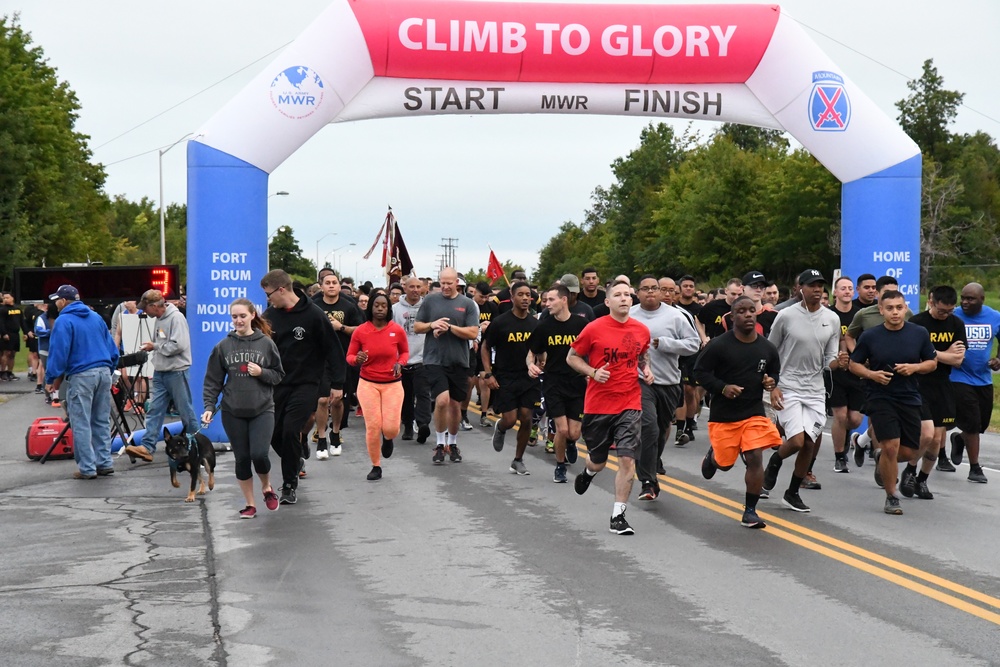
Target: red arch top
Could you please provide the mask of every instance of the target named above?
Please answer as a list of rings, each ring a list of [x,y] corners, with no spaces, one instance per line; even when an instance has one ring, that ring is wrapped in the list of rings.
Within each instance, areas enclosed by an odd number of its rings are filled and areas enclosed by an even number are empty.
[[[777,5],[592,5],[441,1],[437,0],[360,0],[351,3],[367,44],[376,76],[404,78],[492,81],[619,83],[744,83],[755,70],[770,41],[781,11]]]

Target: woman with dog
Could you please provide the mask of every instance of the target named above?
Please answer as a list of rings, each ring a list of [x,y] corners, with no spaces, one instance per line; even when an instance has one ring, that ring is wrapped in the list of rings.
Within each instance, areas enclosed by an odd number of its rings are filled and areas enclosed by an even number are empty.
[[[244,297],[231,302],[230,309],[234,330],[215,346],[208,361],[203,387],[204,410],[202,423],[211,423],[220,393],[223,427],[230,441],[234,455],[237,480],[247,505],[239,512],[241,518],[252,519],[257,514],[254,500],[252,467],[259,477],[265,505],[271,511],[278,510],[279,500],[270,483],[269,476],[271,467],[269,452],[274,423],[273,389],[285,376],[276,344],[270,339],[270,328],[267,322],[261,319],[253,303]]]
[[[388,296],[384,290],[371,293],[366,313],[367,321],[355,330],[348,349],[347,363],[361,368],[357,396],[365,418],[367,448],[373,467],[367,478],[370,482],[382,479],[381,457],[390,458],[394,447],[393,439],[399,434],[403,397],[402,368],[407,362],[409,354],[406,332],[402,327],[391,320],[391,308]]]

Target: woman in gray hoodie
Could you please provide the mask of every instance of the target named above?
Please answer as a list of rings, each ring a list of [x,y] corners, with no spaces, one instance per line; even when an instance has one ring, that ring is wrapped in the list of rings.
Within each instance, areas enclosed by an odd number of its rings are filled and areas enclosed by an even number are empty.
[[[278,509],[279,500],[269,481],[270,464],[269,451],[274,422],[273,387],[281,382],[284,372],[275,343],[271,340],[269,324],[260,318],[255,306],[248,299],[238,298],[231,303],[229,310],[235,329],[214,347],[208,362],[203,387],[203,402],[205,407],[202,423],[210,423],[216,410],[217,401],[221,392],[222,423],[234,452],[236,475],[247,505],[239,513],[241,518],[251,519],[256,515],[251,464],[259,477],[266,507],[273,511]]]

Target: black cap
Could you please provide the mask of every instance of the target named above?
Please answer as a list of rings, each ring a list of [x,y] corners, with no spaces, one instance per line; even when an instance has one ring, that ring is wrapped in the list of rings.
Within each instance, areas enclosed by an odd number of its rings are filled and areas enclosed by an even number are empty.
[[[748,286],[756,284],[768,284],[764,274],[758,271],[751,271],[742,277],[742,284]]]
[[[799,274],[798,281],[799,285],[806,285],[818,282],[822,282],[825,283],[826,281],[821,272],[815,269],[808,269]]]

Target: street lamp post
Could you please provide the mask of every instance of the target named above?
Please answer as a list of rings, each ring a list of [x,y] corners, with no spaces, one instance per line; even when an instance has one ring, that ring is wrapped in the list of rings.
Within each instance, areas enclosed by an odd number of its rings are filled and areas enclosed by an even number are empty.
[[[331,255],[342,249],[347,247],[356,246],[356,243],[352,242],[341,246],[334,249],[329,252],[324,256],[324,260]],[[340,274],[341,272],[339,268],[337,268],[337,259],[338,258],[334,257],[334,262],[330,265]]]
[[[319,245],[322,240],[330,236],[336,235],[338,232],[330,232],[319,238],[316,242],[316,266],[317,272],[320,268],[320,262]]]
[[[163,174],[162,159],[164,154],[183,141],[192,136],[193,132],[189,132],[172,144],[163,149],[158,149],[159,161],[159,208],[160,230],[160,264],[166,264],[165,241],[165,220],[164,197]]]

